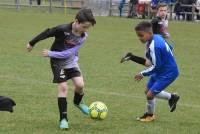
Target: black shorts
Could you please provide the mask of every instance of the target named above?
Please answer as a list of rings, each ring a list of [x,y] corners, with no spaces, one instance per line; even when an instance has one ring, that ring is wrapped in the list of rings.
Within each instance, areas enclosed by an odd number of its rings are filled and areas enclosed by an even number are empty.
[[[78,77],[81,76],[81,72],[80,72],[79,68],[76,67],[67,69],[62,69],[59,65],[53,64],[51,64],[52,71],[54,76],[53,81],[53,83],[58,83],[65,82],[70,79],[74,77]]]

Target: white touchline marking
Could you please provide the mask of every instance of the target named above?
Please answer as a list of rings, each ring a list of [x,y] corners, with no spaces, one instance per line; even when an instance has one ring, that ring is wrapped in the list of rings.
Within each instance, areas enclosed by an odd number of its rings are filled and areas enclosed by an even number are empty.
[[[99,89],[91,88],[87,88],[86,86],[85,91],[99,93],[99,94],[110,95],[117,97],[133,98],[138,99],[143,99],[146,97],[141,95],[142,94],[126,94],[114,92],[108,92],[102,91]],[[0,78],[5,78],[9,79],[7,78],[14,80],[18,80],[24,82],[29,82],[30,85],[32,83],[37,84],[50,85],[54,85],[54,84],[50,82],[52,81],[46,82],[48,81],[40,81],[35,79],[25,78],[12,76],[4,75],[0,75]],[[200,105],[194,104],[182,103],[178,103],[178,106],[193,108],[195,108],[200,109]],[[159,98],[159,101],[164,102],[164,100],[160,100]],[[73,87],[68,87],[71,88]]]

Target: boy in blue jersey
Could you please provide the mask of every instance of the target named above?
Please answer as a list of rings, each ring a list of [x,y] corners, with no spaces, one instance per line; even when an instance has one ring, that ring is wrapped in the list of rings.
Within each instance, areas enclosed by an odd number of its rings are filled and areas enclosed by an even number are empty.
[[[167,87],[178,77],[179,73],[177,65],[172,52],[172,46],[164,40],[164,38],[160,36],[162,35],[153,34],[152,27],[151,23],[146,21],[139,23],[135,28],[138,37],[142,43],[146,43],[146,58],[139,57],[134,55],[130,53],[121,59],[121,63],[128,60],[131,60],[139,64],[141,64],[147,67],[149,67],[136,75],[135,76],[135,81],[139,81],[143,79],[143,77],[149,76],[149,80],[146,86],[145,92],[147,100],[147,110],[144,114],[143,116],[137,118],[138,121],[146,122],[153,121],[155,118],[154,114],[155,108],[155,98],[158,98],[168,100],[168,101],[170,108],[170,112],[172,112],[176,109],[176,105],[180,97],[176,94],[172,94],[165,91],[164,91],[166,87]]]
[[[87,36],[87,32],[90,28],[96,24],[96,21],[91,10],[89,9],[81,9],[77,14],[74,21],[70,23],[61,25],[51,28],[46,29],[35,37],[27,44],[27,48],[28,52],[32,51],[33,47],[40,41],[52,37],[56,38],[55,39],[51,47],[51,50],[43,50],[42,55],[45,57],[49,57],[52,71],[54,77],[53,79],[53,83],[57,83],[58,87],[58,106],[60,117],[60,123],[59,125],[60,129],[68,129],[69,127],[68,123],[67,108],[67,100],[68,88],[67,81],[72,80],[74,87],[74,97],[73,101],[75,106],[79,108],[84,114],[88,115],[89,111],[88,106],[84,104],[82,100],[84,95],[84,83],[82,74],[80,68],[78,64],[78,58],[79,60],[78,53],[79,49],[81,48],[85,41]]]

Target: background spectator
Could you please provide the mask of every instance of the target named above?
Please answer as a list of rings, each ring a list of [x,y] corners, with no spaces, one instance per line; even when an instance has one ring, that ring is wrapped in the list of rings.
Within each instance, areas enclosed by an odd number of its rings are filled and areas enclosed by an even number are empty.
[[[125,0],[120,0],[119,6],[118,6],[120,18],[122,16],[124,4],[125,4]]]
[[[196,3],[196,12],[198,13],[197,16],[197,20],[200,20],[200,0],[197,0]]]
[[[189,21],[193,20],[192,19],[192,14],[186,13],[189,12],[191,13],[192,11],[192,4],[196,3],[195,2],[195,0],[180,0],[180,1],[183,6],[183,8],[182,7],[183,11],[183,12],[187,12],[183,15],[183,19],[185,19]],[[186,6],[183,5],[188,5]]]
[[[181,4],[181,2],[179,1],[177,1],[174,8],[175,18],[176,20],[180,20],[182,18],[180,18],[183,14],[182,15],[183,10]]]
[[[37,0],[37,5],[41,5],[41,0]]]
[[[130,0],[128,4],[129,8],[128,14],[128,18],[132,18],[137,16],[137,10],[138,0]]]

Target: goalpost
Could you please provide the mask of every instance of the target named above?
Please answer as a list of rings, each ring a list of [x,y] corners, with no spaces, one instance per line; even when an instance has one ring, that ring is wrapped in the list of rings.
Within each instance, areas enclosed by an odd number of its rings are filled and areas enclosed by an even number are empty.
[[[93,12],[95,16],[109,16],[110,14],[110,8],[112,0],[85,0],[85,7],[92,9]]]
[[[67,0],[64,0],[64,14],[67,15]]]

